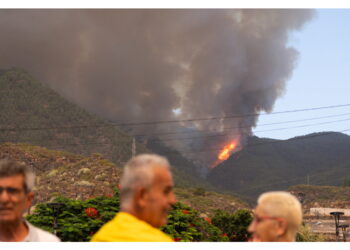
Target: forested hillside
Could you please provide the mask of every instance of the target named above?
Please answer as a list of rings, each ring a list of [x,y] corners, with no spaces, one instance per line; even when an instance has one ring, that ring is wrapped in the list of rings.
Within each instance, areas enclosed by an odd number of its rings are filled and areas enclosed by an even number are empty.
[[[22,70],[14,69],[3,72],[0,76],[0,110],[1,114],[0,119],[0,142],[27,142],[31,144],[43,146],[54,149],[62,149],[71,152],[83,154],[87,155],[93,153],[98,152],[117,163],[122,163],[128,160],[131,156],[132,138],[122,132],[116,127],[111,125],[102,119],[89,113],[83,109],[61,97],[59,94],[34,79],[28,74]],[[138,152],[146,152],[148,151],[141,143],[136,146]]]
[[[233,155],[227,160],[218,166],[210,172],[208,179],[212,184],[220,187],[249,197],[254,200],[258,194],[268,190],[286,189],[290,186],[300,184],[325,185],[341,185],[346,177],[350,177],[350,137],[344,134],[332,132],[324,132],[298,137],[283,141],[254,137],[249,138],[247,145],[244,149]]]
[[[45,85],[37,81],[23,70],[15,69],[0,71],[0,110],[1,114],[0,119],[0,143],[12,142],[17,143],[28,143],[32,145],[44,146],[50,149],[56,149],[79,154],[88,155],[96,153],[100,153],[105,157],[121,167],[125,162],[131,158],[133,151],[133,138],[124,132],[116,125],[106,121],[70,102]],[[192,162],[188,161],[175,151],[156,143],[151,143],[147,144],[135,142],[135,154],[141,153],[152,152],[164,155],[168,157],[170,162],[173,166],[174,178],[178,185],[188,187],[209,186],[204,180],[200,179]]]

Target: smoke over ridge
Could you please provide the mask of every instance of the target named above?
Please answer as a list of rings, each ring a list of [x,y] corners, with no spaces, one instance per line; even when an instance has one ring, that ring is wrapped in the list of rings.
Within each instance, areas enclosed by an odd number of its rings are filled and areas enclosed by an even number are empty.
[[[284,92],[286,81],[291,75],[298,55],[297,51],[287,45],[289,33],[299,29],[314,15],[312,10],[232,10],[228,9],[208,10],[190,10],[0,10],[0,31],[1,37],[0,56],[0,68],[21,67],[74,102],[112,121],[125,122],[138,122],[238,115],[263,111],[271,111],[276,100]],[[250,134],[257,121],[257,117],[244,117],[240,118],[187,123],[182,125],[200,131],[219,131],[226,127],[244,127],[231,132],[233,138],[237,133],[243,136]],[[172,144],[178,148],[193,149],[203,149],[207,145],[204,139],[195,143],[182,141]],[[180,128],[174,124],[149,127],[137,127],[137,133],[144,130],[165,131],[173,131]],[[214,145],[223,144],[228,137],[218,137]],[[176,116],[172,110],[181,108],[181,113]]]

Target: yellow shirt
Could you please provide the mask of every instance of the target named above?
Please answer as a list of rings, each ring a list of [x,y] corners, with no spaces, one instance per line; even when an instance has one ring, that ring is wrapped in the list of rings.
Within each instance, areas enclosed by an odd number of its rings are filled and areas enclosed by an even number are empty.
[[[91,240],[93,242],[174,242],[171,238],[164,233],[158,229],[128,213],[123,212],[119,212],[113,219],[101,227],[99,231],[95,234],[93,236]]]

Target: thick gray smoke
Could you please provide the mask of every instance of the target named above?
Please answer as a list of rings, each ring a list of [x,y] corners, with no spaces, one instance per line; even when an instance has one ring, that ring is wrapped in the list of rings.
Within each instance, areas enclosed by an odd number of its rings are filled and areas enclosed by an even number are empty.
[[[285,90],[286,80],[290,77],[297,58],[297,51],[287,45],[289,33],[299,29],[313,16],[313,10],[223,10],[218,10],[0,10],[0,68],[21,67],[74,102],[110,120],[120,122],[138,122],[238,115],[272,110],[275,101]],[[231,136],[218,137],[214,140],[181,140],[172,144],[187,150],[217,148],[240,133],[242,139],[256,125],[257,117],[241,117],[243,118],[214,120],[186,123],[181,125],[204,133],[210,131],[220,131],[227,127],[240,127],[240,129],[230,129]],[[138,126],[137,133],[174,131],[179,129],[179,124],[164,124],[151,126]],[[176,116],[172,110],[181,108],[181,113]],[[194,137],[201,134],[185,134],[181,137]],[[211,152],[212,156],[218,152]]]

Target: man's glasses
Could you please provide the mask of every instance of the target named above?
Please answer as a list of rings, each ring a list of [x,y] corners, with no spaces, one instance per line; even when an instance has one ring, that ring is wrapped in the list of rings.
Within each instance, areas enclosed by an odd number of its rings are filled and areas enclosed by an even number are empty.
[[[254,221],[257,223],[260,223],[265,220],[276,220],[281,221],[282,219],[283,218],[276,217],[266,216],[262,216],[254,215],[253,220]]]
[[[6,191],[8,195],[13,196],[17,196],[21,194],[23,190],[23,189],[16,188],[10,187],[0,187],[0,194],[1,196],[2,192]]]

